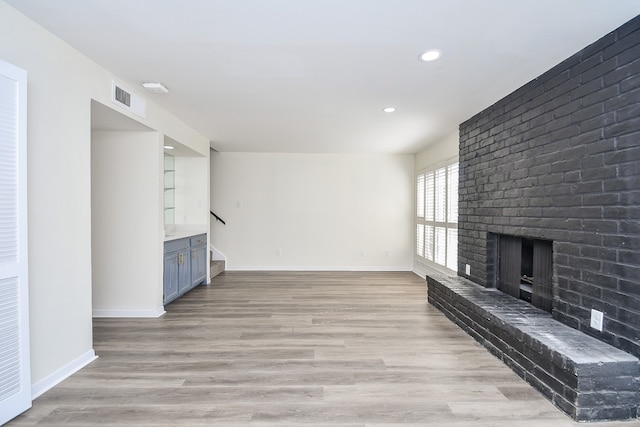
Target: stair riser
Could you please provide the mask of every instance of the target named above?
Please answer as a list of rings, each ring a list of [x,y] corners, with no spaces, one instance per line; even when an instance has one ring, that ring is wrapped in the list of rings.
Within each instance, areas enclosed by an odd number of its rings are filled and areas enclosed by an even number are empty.
[[[210,277],[211,279],[223,272],[225,271],[225,261],[211,261],[210,268]]]

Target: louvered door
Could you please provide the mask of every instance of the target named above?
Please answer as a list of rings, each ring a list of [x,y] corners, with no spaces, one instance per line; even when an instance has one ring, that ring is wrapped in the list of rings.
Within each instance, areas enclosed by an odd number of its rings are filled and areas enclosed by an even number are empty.
[[[553,287],[552,283],[553,277],[553,257],[552,242],[539,240],[534,241],[533,268],[533,275],[534,279],[532,297],[532,304],[546,311],[552,312],[553,292]]]
[[[522,242],[521,238],[505,235],[501,235],[499,243],[499,267],[498,288],[504,292],[517,298],[521,297],[520,296],[521,262],[522,254]]]
[[[27,256],[26,164],[26,72],[10,64],[0,61],[0,425],[13,418],[31,406],[30,370],[29,360]]]

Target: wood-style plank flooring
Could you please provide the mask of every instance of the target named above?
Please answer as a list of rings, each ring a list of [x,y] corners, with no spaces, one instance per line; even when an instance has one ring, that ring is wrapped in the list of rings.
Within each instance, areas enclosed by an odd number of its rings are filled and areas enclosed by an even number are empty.
[[[424,281],[412,273],[312,272],[226,272],[213,279],[211,286],[198,288],[168,307],[166,315],[157,319],[94,319],[94,341],[98,359],[34,401],[33,408],[7,425],[13,427],[29,425],[202,426],[393,426],[563,427],[580,426],[567,417],[428,303]],[[594,423],[589,426],[624,427],[640,426],[638,421],[619,423]]]

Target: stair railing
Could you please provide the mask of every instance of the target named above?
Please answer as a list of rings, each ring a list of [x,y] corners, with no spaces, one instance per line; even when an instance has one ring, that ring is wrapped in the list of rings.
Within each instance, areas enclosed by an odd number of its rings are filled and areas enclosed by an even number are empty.
[[[212,211],[210,211],[211,215],[213,215],[217,221],[221,222],[224,225],[226,225],[226,222],[216,214]]]

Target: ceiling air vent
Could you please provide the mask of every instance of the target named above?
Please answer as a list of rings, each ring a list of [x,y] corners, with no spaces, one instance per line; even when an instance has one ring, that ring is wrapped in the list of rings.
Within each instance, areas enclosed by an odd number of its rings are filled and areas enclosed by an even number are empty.
[[[146,116],[146,101],[114,81],[112,83],[112,101],[121,107],[126,109],[139,116],[145,118]]]

